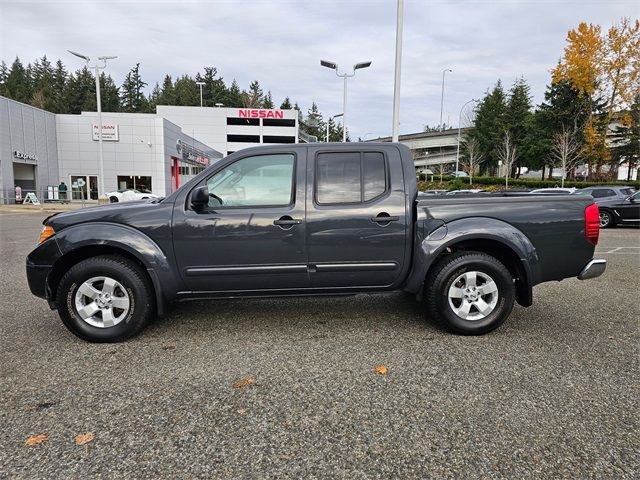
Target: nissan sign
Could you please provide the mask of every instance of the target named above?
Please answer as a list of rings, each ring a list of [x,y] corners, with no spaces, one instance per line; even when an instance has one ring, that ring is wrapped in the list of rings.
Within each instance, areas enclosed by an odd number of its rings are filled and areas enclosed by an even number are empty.
[[[238,112],[238,117],[243,118],[273,118],[280,119],[284,118],[284,112],[276,110],[250,109],[239,109]]]

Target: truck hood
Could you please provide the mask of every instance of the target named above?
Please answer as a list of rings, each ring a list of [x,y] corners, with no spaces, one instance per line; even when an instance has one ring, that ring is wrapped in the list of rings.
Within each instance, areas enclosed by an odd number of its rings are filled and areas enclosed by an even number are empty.
[[[79,224],[94,222],[100,222],[123,223],[134,225],[137,223],[146,223],[144,219],[152,217],[154,212],[165,204],[153,199],[109,204],[79,209],[55,214],[47,217],[42,224],[50,226],[57,232],[67,227]]]

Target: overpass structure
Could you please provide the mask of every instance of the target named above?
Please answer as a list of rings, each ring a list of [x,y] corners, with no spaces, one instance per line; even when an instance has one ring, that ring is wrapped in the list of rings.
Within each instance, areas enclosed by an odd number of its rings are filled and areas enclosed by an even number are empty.
[[[410,148],[414,160],[414,164],[417,170],[421,171],[426,169],[430,166],[441,165],[448,170],[453,170],[456,159],[458,128],[432,132],[424,132],[402,135],[399,136],[399,142]],[[366,142],[390,142],[392,137],[383,137],[369,140]],[[461,129],[461,139],[464,140],[465,134],[472,128],[466,127]]]

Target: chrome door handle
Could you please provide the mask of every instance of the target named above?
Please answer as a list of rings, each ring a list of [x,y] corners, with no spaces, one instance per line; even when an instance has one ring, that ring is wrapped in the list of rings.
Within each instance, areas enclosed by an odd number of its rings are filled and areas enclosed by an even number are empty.
[[[303,223],[301,219],[293,219],[292,217],[288,216],[284,216],[274,221],[273,220],[273,224],[277,226],[284,227],[288,227],[290,228],[295,225]]]
[[[386,223],[394,221],[399,221],[400,218],[397,216],[390,216],[384,212],[375,217],[372,217],[371,220],[372,221],[376,223]]]

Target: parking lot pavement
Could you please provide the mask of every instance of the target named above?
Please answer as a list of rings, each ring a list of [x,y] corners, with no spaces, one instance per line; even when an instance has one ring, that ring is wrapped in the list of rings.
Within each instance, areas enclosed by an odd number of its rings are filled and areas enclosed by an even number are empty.
[[[97,345],[83,342],[70,335],[44,301],[31,297],[25,281],[24,258],[36,240],[42,213],[0,214],[0,478],[59,478],[95,476],[110,478],[187,477],[228,478],[263,477],[416,478],[434,477],[573,478],[639,478],[640,442],[638,335],[640,276],[640,229],[622,228],[603,231],[598,251],[610,262],[605,276],[584,283],[574,279],[535,287],[535,304],[528,309],[517,307],[503,328],[483,337],[451,336],[423,318],[420,306],[403,294],[333,298],[245,300],[188,303],[176,308],[137,337],[123,344]],[[75,445],[74,436],[91,432],[96,438],[83,446]],[[42,444],[25,446],[26,438],[42,433],[49,437]],[[372,371],[378,364],[388,367],[386,376]],[[251,378],[239,389],[233,383]]]

